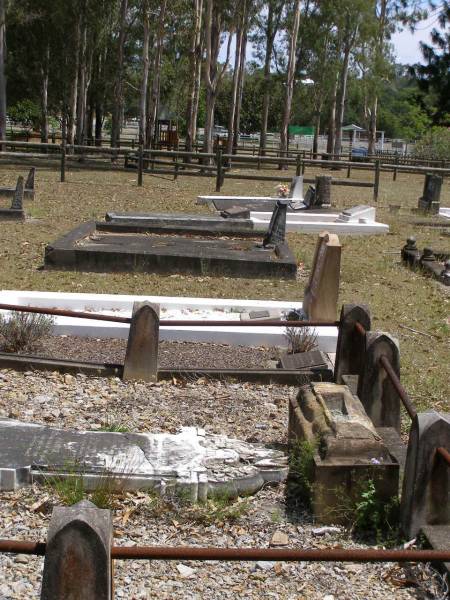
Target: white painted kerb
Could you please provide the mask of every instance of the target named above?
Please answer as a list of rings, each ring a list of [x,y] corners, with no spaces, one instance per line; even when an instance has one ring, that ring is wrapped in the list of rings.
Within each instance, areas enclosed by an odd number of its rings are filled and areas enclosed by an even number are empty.
[[[147,301],[160,305],[160,319],[215,320],[236,320],[236,326],[228,327],[160,327],[160,339],[171,341],[192,341],[252,346],[285,347],[284,328],[263,326],[239,327],[240,313],[253,310],[274,309],[282,311],[302,308],[302,302],[283,301],[224,299],[151,296],[114,295],[110,294],[86,294],[4,290],[0,294],[0,303],[56,308],[113,315],[127,317],[131,316],[133,303]],[[128,338],[129,324],[64,317],[55,317],[54,334],[59,335],[73,335],[100,338]],[[320,349],[325,352],[335,352],[338,330],[334,327],[315,327]]]

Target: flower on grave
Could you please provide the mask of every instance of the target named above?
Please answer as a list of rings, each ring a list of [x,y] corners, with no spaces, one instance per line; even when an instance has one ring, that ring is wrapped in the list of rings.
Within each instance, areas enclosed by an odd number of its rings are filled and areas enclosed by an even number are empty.
[[[284,198],[288,197],[289,191],[289,186],[288,186],[284,184],[279,184],[276,188],[277,193],[278,197],[283,198]]]

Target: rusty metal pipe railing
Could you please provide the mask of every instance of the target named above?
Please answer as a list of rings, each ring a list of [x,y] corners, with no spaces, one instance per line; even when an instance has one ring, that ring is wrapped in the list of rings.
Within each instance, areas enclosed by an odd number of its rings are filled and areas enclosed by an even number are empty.
[[[384,369],[394,387],[411,419],[415,418],[417,414],[417,411],[407,392],[401,383],[391,364],[386,356],[381,356],[379,360],[380,363]]]
[[[450,550],[445,551],[437,550],[395,550],[373,549],[292,549],[246,548],[185,547],[151,546],[140,547],[136,546],[127,547],[112,546],[111,551],[111,558],[119,560],[133,559],[150,560],[199,560],[242,561],[303,561],[310,562],[314,561],[383,562],[426,562],[435,561],[450,562]],[[45,555],[46,544],[42,542],[31,542],[11,540],[0,540],[0,552],[18,554]]]
[[[450,453],[446,448],[442,447],[438,447],[436,450],[436,451],[442,459],[446,462],[447,466],[449,466],[450,468]]]
[[[159,322],[161,327],[206,326],[223,327],[238,326],[268,326],[291,327],[315,327],[319,326],[328,327],[339,327],[340,321],[279,320],[178,320],[166,319]],[[129,324],[131,321],[131,317],[123,317],[112,315],[105,315],[97,313],[83,312],[52,308],[23,306],[24,305],[0,304],[0,310],[5,310],[30,313],[45,314],[55,316],[69,317],[94,320]]]

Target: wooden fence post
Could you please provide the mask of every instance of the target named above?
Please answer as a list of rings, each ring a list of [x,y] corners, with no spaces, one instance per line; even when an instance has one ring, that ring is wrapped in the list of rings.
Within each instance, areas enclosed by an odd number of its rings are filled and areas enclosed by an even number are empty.
[[[139,145],[138,156],[138,186],[142,187],[143,183],[143,148],[142,144]]]
[[[65,182],[66,161],[66,143],[64,139],[61,145],[61,157],[60,176],[60,180],[61,182]]]
[[[399,163],[399,157],[398,155],[395,159],[395,166],[393,172],[393,181],[396,181],[397,177],[397,167]]]
[[[296,157],[296,175],[297,177],[301,175],[302,164],[301,157],[300,153],[298,153]]]
[[[217,144],[216,157],[216,191],[220,191],[222,183],[223,183],[222,168],[222,151],[221,147]]]
[[[380,161],[376,159],[375,164],[374,189],[373,196],[373,197],[376,202],[378,199],[379,192],[380,172]]]

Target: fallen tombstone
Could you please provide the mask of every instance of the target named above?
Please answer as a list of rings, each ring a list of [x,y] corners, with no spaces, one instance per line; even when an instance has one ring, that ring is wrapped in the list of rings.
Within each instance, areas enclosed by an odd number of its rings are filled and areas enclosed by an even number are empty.
[[[287,474],[286,456],[282,452],[220,435],[209,434],[195,427],[182,427],[178,434],[160,433],[120,433],[58,429],[9,419],[0,419],[0,490],[10,491],[37,481],[51,483],[52,478],[65,478],[82,477],[85,490],[95,490],[107,484],[118,490],[149,489],[160,491],[175,489],[182,492],[193,501],[202,500],[220,493],[234,496],[254,493],[267,483],[275,483],[284,480]]]
[[[36,169],[35,167],[31,167],[24,185],[24,191],[23,195],[24,199],[34,200],[35,196],[35,175]],[[14,196],[16,189],[15,187],[0,187],[0,196],[5,196],[9,197]]]
[[[19,176],[17,182],[16,188],[15,188],[10,208],[0,208],[0,219],[5,220],[18,220],[22,221],[25,220],[25,213],[23,207],[24,185],[22,176]]]
[[[228,275],[242,277],[278,277],[295,278],[297,269],[296,260],[284,239],[286,211],[277,206],[262,245],[254,238],[246,229],[242,233],[231,233],[217,237],[207,236],[203,228],[197,233],[192,230],[185,232],[169,227],[161,234],[154,231],[149,235],[145,225],[140,226],[106,222],[100,224],[93,222],[83,223],[45,248],[45,267],[99,272],[116,271],[168,273],[187,273],[197,275]],[[128,229],[133,227],[131,234]]]

